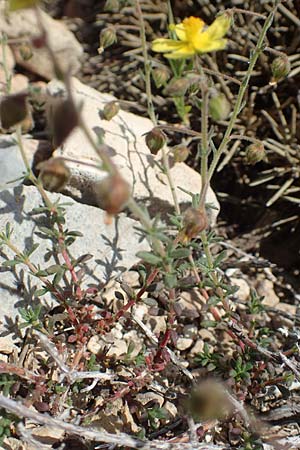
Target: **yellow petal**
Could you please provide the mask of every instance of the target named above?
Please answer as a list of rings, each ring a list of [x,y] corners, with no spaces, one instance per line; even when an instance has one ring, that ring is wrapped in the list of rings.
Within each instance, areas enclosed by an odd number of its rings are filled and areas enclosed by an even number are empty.
[[[10,11],[14,11],[19,9],[32,7],[38,4],[40,2],[37,0],[9,0],[9,7]]]
[[[180,51],[180,50],[165,54],[163,56],[169,59],[183,59],[192,57],[195,53],[195,51],[188,48],[188,49]]]
[[[160,38],[162,39],[157,39],[152,42],[152,50],[156,52],[170,52],[182,49],[185,45],[181,41],[177,41],[172,39],[168,39]]]
[[[205,32],[206,33],[212,38],[215,39],[219,39],[223,37],[228,31],[231,25],[231,17],[227,14],[222,14],[221,16],[217,17],[213,23],[209,26]]]

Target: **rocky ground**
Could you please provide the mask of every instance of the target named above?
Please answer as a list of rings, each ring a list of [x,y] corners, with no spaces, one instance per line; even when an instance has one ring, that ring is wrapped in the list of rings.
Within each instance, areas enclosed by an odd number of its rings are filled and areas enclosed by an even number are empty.
[[[149,249],[146,239],[141,239],[136,218],[126,210],[111,224],[99,206],[93,187],[105,176],[97,167],[98,160],[85,136],[78,129],[53,153],[51,130],[46,126],[46,120],[66,93],[61,83],[54,79],[53,67],[44,48],[32,48],[22,41],[24,33],[34,35],[36,27],[31,10],[25,10],[10,22],[0,14],[0,30],[7,34],[10,43],[1,47],[6,70],[0,69],[0,82],[7,82],[7,72],[12,76],[11,91],[15,93],[30,89],[30,114],[22,125],[24,150],[34,170],[51,155],[66,157],[71,176],[59,198],[65,205],[66,236],[75,240],[70,251],[84,290],[79,305],[71,302],[67,309],[56,299],[72,299],[74,284],[60,267],[67,263],[55,250],[47,219],[36,209],[43,205],[36,187],[24,185],[18,180],[8,186],[7,182],[20,178],[26,168],[11,132],[0,134],[0,233],[10,223],[13,230],[11,242],[21,252],[39,244],[29,260],[36,268],[47,271],[32,278],[28,264],[13,264],[13,248],[1,247],[0,292],[1,296],[0,383],[1,394],[22,402],[24,419],[18,421],[16,411],[3,412],[0,422],[3,449],[61,448],[72,449],[116,448],[119,442],[109,440],[103,432],[122,433],[119,438],[124,447],[138,448],[144,438],[156,448],[212,448],[255,449],[300,448],[298,423],[300,379],[299,358],[299,148],[299,35],[299,2],[289,0],[280,6],[268,38],[269,46],[288,53],[292,67],[289,76],[275,87],[268,84],[271,76],[268,52],[262,54],[255,71],[237,129],[238,133],[263,139],[268,159],[253,167],[244,164],[245,147],[243,142],[229,149],[206,200],[215,206],[210,219],[211,228],[226,239],[215,243],[214,252],[227,251],[219,269],[229,289],[228,306],[232,315],[220,307],[221,320],[218,324],[208,301],[208,290],[200,289],[194,274],[183,266],[176,301],[176,317],[171,341],[162,354],[160,345],[169,328],[168,295],[162,278],[135,254]],[[72,91],[77,104],[83,104],[82,114],[94,137],[105,135],[105,149],[128,182],[132,185],[135,199],[147,206],[152,215],[160,213],[163,226],[172,210],[172,199],[166,181],[157,164],[161,155],[153,156],[145,144],[144,136],[152,127],[146,111],[138,21],[133,5],[126,1],[120,10],[104,11],[106,2],[72,0],[67,2],[45,2],[43,15],[52,48],[62,65],[71,64],[74,76]],[[260,28],[259,22],[238,13],[232,32],[229,51],[204,60],[212,70],[224,69],[239,80],[245,72],[248,52],[252,48]],[[271,3],[229,1],[208,3],[199,1],[172,2],[175,17],[199,15],[209,22],[220,8],[236,6],[267,14]],[[187,162],[175,164],[171,170],[175,185],[197,194],[200,183],[195,146],[191,140],[191,154]],[[165,32],[167,21],[166,2],[145,0],[143,6],[148,41]],[[173,126],[181,125],[172,101],[154,88],[154,100],[159,119]],[[110,23],[116,26],[118,41],[99,55],[99,32]],[[119,100],[121,111],[112,121],[104,120],[100,113],[113,96]],[[46,277],[53,281],[53,276],[59,278],[53,292],[40,293]],[[175,131],[169,135],[170,145],[180,143],[183,136]],[[179,190],[180,205],[185,209],[191,197]],[[216,140],[221,138],[226,123],[216,123],[215,128]],[[62,426],[64,421],[85,429],[69,432]],[[236,86],[228,81],[225,88],[232,99],[236,93]],[[87,440],[85,432],[90,427],[102,436]],[[60,423],[49,423],[42,418],[48,414]],[[191,120],[193,130],[200,130],[196,117]],[[82,370],[90,373],[85,378],[75,377]],[[58,194],[49,194],[50,200],[54,205]],[[92,370],[99,374],[95,381],[90,377]],[[132,443],[126,441],[128,436],[136,438]],[[37,415],[33,418],[25,408]]]

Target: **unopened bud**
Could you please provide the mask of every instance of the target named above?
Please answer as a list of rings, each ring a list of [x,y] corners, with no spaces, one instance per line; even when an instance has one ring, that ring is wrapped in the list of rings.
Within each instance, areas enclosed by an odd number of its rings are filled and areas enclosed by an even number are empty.
[[[31,59],[33,55],[33,53],[31,45],[27,43],[22,43],[18,48],[19,53],[23,61],[27,61]]]
[[[282,55],[277,57],[272,61],[271,68],[273,77],[272,82],[275,83],[284,78],[288,75],[291,69],[291,65],[287,55]]]
[[[28,109],[27,94],[25,93],[17,93],[19,94],[14,94],[6,96],[1,99],[0,106],[0,112],[1,128],[8,129],[13,126],[23,121],[27,117],[28,113]]]
[[[192,239],[198,236],[200,232],[204,231],[207,227],[208,224],[207,217],[205,210],[201,208],[202,209],[191,207],[185,211],[183,218],[183,228],[180,232],[178,238],[179,242],[186,244]]]
[[[99,41],[100,45],[98,49],[98,53],[101,54],[105,48],[109,47],[114,44],[117,40],[116,29],[112,26],[105,28],[101,31],[99,38]]]
[[[70,177],[70,172],[62,158],[56,157],[58,158],[50,158],[49,160],[42,162],[38,164],[37,168],[40,172],[39,176],[45,189],[52,191],[60,191],[66,184]]]
[[[172,79],[166,87],[165,89],[165,93],[166,95],[175,97],[184,96],[186,92],[190,85],[190,81],[188,79],[184,78],[180,78],[178,79]]]
[[[265,156],[265,149],[263,143],[260,141],[254,142],[256,143],[251,144],[247,147],[245,155],[246,163],[249,164],[253,165],[263,160]]]
[[[146,144],[152,154],[157,154],[158,151],[165,145],[166,141],[166,136],[159,128],[155,127],[151,131],[147,133],[145,138]]]
[[[173,154],[175,163],[184,162],[188,157],[190,153],[190,152],[189,148],[185,145],[184,144],[181,144],[174,146],[171,150]]]
[[[118,174],[110,175],[103,180],[99,182],[95,185],[94,189],[97,199],[99,206],[109,214],[114,215],[120,212],[124,207],[128,201],[130,196],[130,189],[129,184]]]
[[[154,69],[152,72],[152,76],[156,87],[159,88],[165,85],[168,80],[169,80],[170,76],[170,71],[165,67],[161,67]]]
[[[209,111],[211,118],[215,121],[222,121],[227,119],[229,115],[231,110],[231,106],[225,95],[222,93],[217,93],[210,98],[209,103]]]
[[[114,12],[119,11],[120,7],[120,5],[119,0],[106,0],[104,7],[104,11],[107,12]]]
[[[101,115],[103,118],[104,119],[109,121],[110,120],[115,116],[117,115],[120,109],[119,103],[115,101],[111,101],[105,105],[102,111]]]

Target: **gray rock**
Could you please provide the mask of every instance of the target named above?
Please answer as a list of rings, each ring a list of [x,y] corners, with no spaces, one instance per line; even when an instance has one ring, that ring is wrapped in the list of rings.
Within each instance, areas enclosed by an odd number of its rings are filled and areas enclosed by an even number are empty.
[[[83,53],[83,49],[72,33],[63,23],[53,19],[43,11],[41,11],[41,18],[45,27],[50,45],[56,57],[59,64],[64,71],[74,74],[80,69],[80,59]],[[6,34],[9,39],[19,39],[25,36],[30,39],[39,37],[41,34],[34,9],[23,9],[7,14],[4,13],[6,2],[0,1],[0,31]],[[20,53],[18,44],[10,45],[15,55],[16,62],[27,69],[49,80],[55,77],[55,72],[48,51],[43,46],[40,48],[32,47],[32,57],[25,61]]]
[[[21,156],[20,150],[13,135],[4,135],[0,137],[0,191],[9,188],[17,186],[21,183],[21,177],[26,171],[25,165]],[[39,141],[31,139],[24,139],[23,141],[26,155],[31,164],[39,146]],[[14,179],[15,181],[11,183]]]
[[[98,286],[128,269],[139,261],[135,255],[139,251],[149,249],[146,241],[141,239],[134,229],[136,222],[121,214],[109,225],[105,224],[105,213],[98,208],[81,204],[62,195],[49,193],[50,200],[54,201],[60,198],[61,203],[67,203],[66,210],[66,228],[81,232],[84,237],[78,237],[69,248],[73,258],[77,258],[85,254],[90,254],[94,257],[85,264],[85,274],[82,286]],[[40,265],[42,269],[54,264],[64,263],[60,255],[58,261],[52,257],[47,263],[44,258],[46,251],[52,248],[51,241],[43,237],[39,230],[40,225],[47,225],[47,220],[44,214],[34,215],[29,214],[33,209],[42,205],[40,194],[34,186],[20,186],[15,188],[0,192],[0,232],[4,232],[6,224],[10,223],[13,229],[12,242],[21,251],[31,248],[33,243],[39,243],[39,247],[30,257],[33,264]],[[17,315],[17,308],[35,303],[34,294],[35,287],[41,287],[39,280],[29,274],[26,266],[19,264],[13,270],[1,266],[6,259],[6,254],[11,260],[13,253],[4,245],[0,253],[0,296],[1,300],[0,319],[0,333],[6,325]]]

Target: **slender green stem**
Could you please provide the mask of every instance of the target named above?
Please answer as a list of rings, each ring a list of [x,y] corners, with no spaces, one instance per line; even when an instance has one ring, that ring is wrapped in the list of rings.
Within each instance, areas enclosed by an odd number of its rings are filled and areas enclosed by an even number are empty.
[[[157,126],[157,122],[154,108],[152,96],[151,81],[151,64],[149,60],[147,48],[146,36],[145,27],[142,10],[140,4],[140,0],[136,0],[136,7],[139,19],[140,25],[140,33],[142,48],[144,64],[144,68],[145,82],[147,101],[148,107],[148,114],[154,126]],[[173,180],[170,171],[169,161],[166,149],[164,146],[162,149],[162,159],[165,172],[167,177],[171,192],[175,209],[177,214],[180,214],[180,209]]]
[[[208,155],[209,151],[208,138],[208,108],[209,92],[204,79],[201,83],[202,102],[201,107],[201,161],[201,189],[199,207],[204,209],[205,205],[205,201],[209,183],[208,176]]]
[[[40,181],[34,174],[32,170],[26,155],[23,142],[21,129],[21,125],[16,126],[16,131],[17,141],[23,161],[25,166],[28,173],[28,179],[36,186],[40,193],[46,205],[51,211],[55,212],[56,209],[46,193]]]
[[[235,124],[237,117],[240,112],[243,99],[253,70],[259,56],[263,49],[263,43],[267,32],[272,23],[273,19],[277,6],[276,4],[275,6],[265,21],[257,43],[255,49],[250,57],[248,69],[240,87],[238,94],[236,103],[227,128],[224,135],[223,139],[219,147],[214,156],[208,172],[208,182],[210,181],[218,164],[220,158],[228,143],[230,139],[230,135]]]

